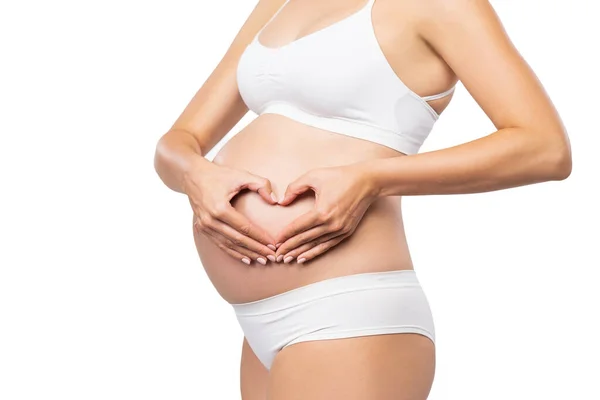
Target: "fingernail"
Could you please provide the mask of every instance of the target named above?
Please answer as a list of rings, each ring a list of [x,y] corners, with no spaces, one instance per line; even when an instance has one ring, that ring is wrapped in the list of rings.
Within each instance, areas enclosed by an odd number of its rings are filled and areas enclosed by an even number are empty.
[[[283,243],[278,243],[275,245],[277,249],[278,248],[282,245],[282,244]]]
[[[284,259],[284,263],[286,263],[286,264],[292,261],[294,257],[293,256],[289,256]]]
[[[297,260],[297,263],[301,264],[302,263],[306,261],[306,258],[301,258]]]
[[[276,246],[272,245],[273,244],[268,244],[267,247],[269,247],[271,250],[275,251],[277,249]]]
[[[241,261],[249,265],[251,261],[248,258],[244,257]]]
[[[283,260],[283,255],[279,255],[277,258],[277,262],[281,262],[282,258]]]
[[[278,202],[277,198],[273,192],[272,191],[270,195],[271,197],[274,202]]]
[[[258,260],[257,261],[262,264],[265,265],[266,265],[266,260],[264,258],[260,257],[256,259]]]
[[[276,260],[275,256],[271,255],[267,255],[267,257],[270,261],[275,262],[276,262]]]

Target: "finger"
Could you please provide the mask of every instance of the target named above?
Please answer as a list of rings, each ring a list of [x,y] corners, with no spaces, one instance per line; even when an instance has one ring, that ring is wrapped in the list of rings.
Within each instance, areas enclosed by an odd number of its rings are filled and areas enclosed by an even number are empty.
[[[252,257],[247,255],[242,254],[226,244],[227,240],[215,231],[213,231],[212,235],[215,239],[214,241],[218,247],[227,254],[231,256],[236,259],[241,261],[248,265],[251,265]]]
[[[217,215],[216,218],[243,235],[253,239],[265,248],[268,245],[274,246],[271,248],[275,250],[275,243],[278,243],[267,232],[255,225],[229,204],[225,206],[225,210]],[[273,251],[265,254],[274,254]],[[228,236],[232,235],[225,235]]]
[[[197,233],[202,235],[209,239],[219,248],[224,251],[229,255],[236,259],[241,261],[249,265],[251,262],[251,258],[243,254],[242,254],[231,248],[226,246],[227,239],[223,236],[214,230],[207,226],[202,226],[199,222],[198,224],[198,219],[195,219],[193,225],[194,229]]]
[[[299,259],[299,256],[305,253],[319,245],[343,234],[342,232],[332,232],[320,235],[316,238],[294,248],[286,253],[282,253],[281,259],[286,263],[290,262],[295,258]]]
[[[278,233],[275,239],[276,243],[283,243],[287,240],[299,234],[324,223],[323,217],[319,211],[313,209],[296,218],[286,226],[284,227],[282,231]],[[277,254],[281,254],[280,250]],[[283,246],[283,244],[279,247]]]
[[[196,218],[195,226],[204,231],[211,234],[222,241],[224,245],[241,253],[255,260],[264,265],[267,259],[275,262],[276,258],[273,250],[250,238],[244,235],[217,219],[205,216],[202,218]]]
[[[310,250],[306,252],[302,253],[297,256],[298,263],[301,264],[313,259],[318,256],[324,253],[341,242],[350,235],[340,235],[322,243],[314,247]]]
[[[321,242],[318,239],[327,234],[330,233],[327,226],[323,224],[324,225],[319,225],[308,230],[300,233],[283,242],[276,252],[276,258],[280,255],[285,255],[284,260],[289,255],[291,251],[301,247],[302,246],[307,244],[312,243],[313,246]]]
[[[208,234],[212,236],[218,247],[233,257],[251,266],[252,259],[264,265],[266,264],[266,259],[262,255],[244,247],[237,246],[233,242],[216,230],[212,228],[207,228]],[[275,258],[272,256],[268,258],[275,262]]]
[[[277,204],[277,198],[272,190],[271,182],[267,179],[250,173],[248,175],[248,181],[241,186],[240,190],[247,188],[248,189],[258,193],[266,202],[273,205]]]
[[[215,220],[211,227],[226,238],[232,243],[232,247],[238,249],[239,252],[248,255],[252,254],[252,258],[264,264],[259,258],[262,257],[271,259],[275,258],[275,252],[268,247],[246,235],[234,229],[230,226],[218,220]]]
[[[317,195],[317,189],[310,182],[310,175],[305,174],[294,181],[288,185],[284,194],[280,200],[279,199],[279,204],[284,206],[290,204],[296,197],[305,192],[309,190],[313,190]]]
[[[194,214],[193,223],[193,229],[197,234],[204,235],[206,234],[200,223],[199,218],[197,218]]]

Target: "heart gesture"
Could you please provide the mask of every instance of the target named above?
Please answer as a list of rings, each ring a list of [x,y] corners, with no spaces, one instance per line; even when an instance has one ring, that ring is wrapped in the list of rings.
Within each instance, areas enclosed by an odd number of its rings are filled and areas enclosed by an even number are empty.
[[[291,262],[295,257],[298,263],[303,263],[314,258],[330,249],[352,234],[368,208],[378,196],[376,187],[359,163],[349,165],[314,169],[307,172],[288,185],[284,195],[279,204],[285,206],[290,204],[299,195],[311,189],[315,192],[315,207],[310,211],[298,217],[282,230],[275,238],[279,245],[276,253],[277,261]]]

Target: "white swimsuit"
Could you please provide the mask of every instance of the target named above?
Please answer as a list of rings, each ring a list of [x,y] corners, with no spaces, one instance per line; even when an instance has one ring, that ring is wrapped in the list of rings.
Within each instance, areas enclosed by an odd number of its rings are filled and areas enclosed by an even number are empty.
[[[409,89],[392,70],[379,46],[372,27],[371,10],[375,0],[368,0],[367,4],[358,11],[332,25],[277,48],[267,47],[260,42],[258,33],[242,54],[237,69],[238,91],[249,109],[258,114],[275,113],[310,126],[384,145],[405,154],[417,153],[439,116],[427,102],[450,94],[454,88],[436,95],[421,97]],[[423,335],[433,341],[435,334],[431,310],[414,270],[397,270],[385,272],[360,273],[320,281],[257,301],[232,305],[240,325],[251,348],[266,368],[270,369],[275,357],[283,348],[300,342],[394,333],[411,333]],[[269,22],[286,6],[287,0]]]

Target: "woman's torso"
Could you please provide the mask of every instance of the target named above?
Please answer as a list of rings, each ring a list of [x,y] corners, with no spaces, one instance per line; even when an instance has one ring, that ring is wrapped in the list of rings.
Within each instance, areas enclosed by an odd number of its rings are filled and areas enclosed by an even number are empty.
[[[375,200],[352,235],[322,255],[303,264],[297,264],[295,260],[288,264],[269,262],[264,266],[255,261],[249,266],[223,252],[208,238],[194,231],[194,238],[202,264],[215,287],[224,299],[231,303],[249,302],[274,295],[301,286],[328,278],[357,273],[413,268],[404,230],[399,197],[391,196]],[[275,194],[279,197],[285,190],[288,184],[310,169],[348,164],[371,159],[405,156],[397,150],[381,144],[333,132],[296,121],[283,115],[264,113],[259,116],[225,144],[212,161],[217,164],[246,170],[270,180]],[[273,235],[297,217],[314,207],[314,194],[310,191],[286,207],[267,204],[254,192],[244,191],[234,198],[231,203],[237,210]],[[397,41],[393,36],[402,35],[385,15],[386,10],[373,10],[373,21],[378,21],[377,37],[383,51]],[[415,74],[414,68],[406,68],[406,60],[395,62],[399,53],[395,50],[390,58],[390,66],[406,70],[408,75]],[[449,99],[440,99],[429,104],[440,113]],[[444,66],[434,61],[425,70],[444,71]],[[332,18],[334,23],[341,20],[343,11]],[[404,40],[407,56],[410,52],[411,44]],[[310,37],[316,45],[318,31]],[[440,81],[452,79],[447,73]],[[261,43],[252,43],[258,46],[266,40],[261,34]],[[314,45],[309,41],[304,41],[303,46]]]

